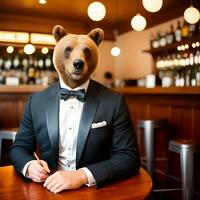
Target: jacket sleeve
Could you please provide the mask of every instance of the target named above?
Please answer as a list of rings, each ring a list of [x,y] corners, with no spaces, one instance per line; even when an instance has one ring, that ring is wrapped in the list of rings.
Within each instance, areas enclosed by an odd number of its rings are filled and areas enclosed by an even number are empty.
[[[19,174],[27,162],[34,159],[32,155],[36,148],[36,143],[35,139],[33,126],[31,112],[31,102],[32,96],[30,96],[27,103],[26,103],[23,115],[21,120],[19,129],[14,142],[11,149],[11,159],[14,166]]]
[[[93,175],[95,179],[97,184],[97,188],[114,181],[122,179],[128,177],[137,173],[140,167],[140,160],[137,143],[136,139],[132,125],[128,109],[126,104],[124,98],[120,95],[116,104],[116,110],[113,121],[112,128],[113,133],[112,142],[112,155],[110,159],[97,163],[87,166]]]

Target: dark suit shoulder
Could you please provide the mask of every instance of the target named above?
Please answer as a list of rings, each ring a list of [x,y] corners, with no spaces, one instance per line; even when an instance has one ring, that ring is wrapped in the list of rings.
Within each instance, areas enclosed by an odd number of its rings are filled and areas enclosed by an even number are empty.
[[[36,97],[43,97],[47,98],[51,95],[55,95],[59,90],[59,86],[60,88],[59,83],[60,82],[57,82],[53,84],[43,90],[42,91],[33,93],[33,96]]]

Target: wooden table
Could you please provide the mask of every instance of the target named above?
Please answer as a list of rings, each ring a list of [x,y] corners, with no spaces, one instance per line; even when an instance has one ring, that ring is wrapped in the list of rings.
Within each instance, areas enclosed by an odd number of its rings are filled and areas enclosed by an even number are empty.
[[[55,200],[53,199],[60,200],[119,200],[129,200],[127,199],[138,200],[145,199],[151,191],[152,187],[152,183],[151,179],[145,170],[141,168],[138,174],[135,176],[125,180],[109,185],[99,189],[92,187],[89,188],[85,186],[79,189],[75,190],[70,190],[62,192],[58,194],[54,194],[45,189],[42,184],[30,182],[31,183],[24,182],[22,178],[16,174],[15,170],[14,170],[13,166],[8,166],[6,167],[0,167],[0,200]]]

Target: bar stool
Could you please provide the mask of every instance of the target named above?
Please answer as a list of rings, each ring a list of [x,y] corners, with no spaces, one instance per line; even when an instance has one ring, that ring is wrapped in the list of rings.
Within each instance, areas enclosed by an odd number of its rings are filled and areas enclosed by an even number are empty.
[[[200,153],[200,141],[192,140],[184,140],[178,139],[180,140],[173,140],[169,142],[169,151],[174,152],[180,154],[181,175],[182,183],[182,199],[185,200],[192,200],[193,196],[193,167],[194,161],[193,163],[194,154],[196,153]]]
[[[154,163],[154,141],[155,129],[160,128],[165,128],[167,124],[167,119],[153,119],[151,120],[138,120],[137,124],[137,128],[145,130],[144,131],[144,151],[146,159],[147,170],[153,179]],[[138,135],[139,144],[142,136]]]
[[[5,140],[10,140],[14,141],[15,137],[17,132],[16,129],[13,129],[9,130],[0,130],[0,165],[2,161],[2,146],[3,148],[2,144],[2,141]]]

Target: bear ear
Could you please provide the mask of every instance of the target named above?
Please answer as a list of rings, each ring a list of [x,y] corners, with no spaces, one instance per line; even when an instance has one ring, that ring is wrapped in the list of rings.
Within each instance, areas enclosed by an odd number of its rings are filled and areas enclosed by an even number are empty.
[[[90,32],[88,34],[89,37],[95,42],[97,46],[101,43],[104,37],[104,33],[102,29],[98,28],[94,29]]]
[[[55,39],[57,42],[63,37],[66,35],[67,35],[67,33],[64,27],[60,26],[61,25],[56,25],[55,27],[54,25],[53,31],[53,35]]]

